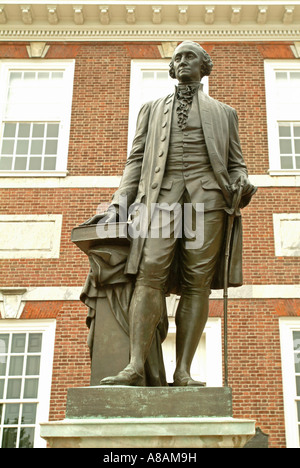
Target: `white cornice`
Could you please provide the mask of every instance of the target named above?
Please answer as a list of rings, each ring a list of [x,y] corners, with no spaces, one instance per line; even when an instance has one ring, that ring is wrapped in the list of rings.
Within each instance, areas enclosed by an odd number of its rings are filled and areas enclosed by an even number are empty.
[[[71,28],[67,29],[55,28],[39,29],[26,29],[22,28],[14,29],[8,29],[4,28],[0,30],[0,40],[5,41],[34,41],[38,40],[53,41],[114,41],[118,42],[125,41],[164,41],[168,40],[179,41],[187,38],[199,41],[258,41],[262,40],[269,41],[299,41],[300,35],[300,30],[291,28],[268,28],[253,30],[252,28],[236,29],[235,30],[222,28],[222,29],[213,28],[193,29],[155,29],[110,29],[106,30],[94,29],[75,29]]]
[[[92,0],[87,1],[71,0],[50,0],[45,2],[41,0],[32,0],[26,4],[21,0],[0,1],[0,41],[33,41],[38,40],[61,41],[158,41],[181,40],[185,38],[204,41],[236,41],[245,40],[250,41],[265,40],[280,41],[284,40],[299,41],[300,35],[300,0],[266,0],[262,2],[257,0],[238,1],[234,0],[199,1],[195,0],[181,1],[168,0],[154,1],[124,1],[110,0],[106,1]]]

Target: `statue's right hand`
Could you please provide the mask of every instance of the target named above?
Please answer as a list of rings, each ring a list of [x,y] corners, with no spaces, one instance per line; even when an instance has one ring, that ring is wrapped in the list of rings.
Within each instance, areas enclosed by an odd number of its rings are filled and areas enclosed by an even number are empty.
[[[97,214],[92,217],[80,225],[81,226],[92,225],[97,224],[100,222],[101,224],[118,222],[117,221],[117,213],[114,211],[108,211],[103,213]]]

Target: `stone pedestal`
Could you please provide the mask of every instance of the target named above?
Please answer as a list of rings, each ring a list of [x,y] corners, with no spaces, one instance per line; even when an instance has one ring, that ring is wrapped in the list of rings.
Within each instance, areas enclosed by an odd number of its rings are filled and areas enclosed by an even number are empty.
[[[241,448],[255,435],[255,422],[251,420],[236,419],[232,418],[231,389],[226,387],[219,388],[125,387],[90,387],[69,389],[66,414],[66,420],[41,424],[41,437],[45,438],[52,448],[152,448],[156,449],[169,448]]]

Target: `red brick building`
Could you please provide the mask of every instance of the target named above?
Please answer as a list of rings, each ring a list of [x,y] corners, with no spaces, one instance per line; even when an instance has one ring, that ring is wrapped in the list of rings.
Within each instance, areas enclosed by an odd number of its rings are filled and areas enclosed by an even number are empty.
[[[89,385],[90,367],[85,320],[87,309],[78,299],[89,268],[87,257],[70,242],[71,229],[96,213],[98,205],[107,203],[118,186],[132,137],[137,110],[145,99],[166,94],[175,84],[168,76],[168,64],[175,45],[186,38],[199,42],[212,57],[215,68],[203,87],[211,96],[234,107],[238,111],[242,148],[252,182],[259,188],[252,202],[243,212],[244,240],[244,286],[229,291],[229,384],[232,388],[234,417],[254,419],[263,432],[269,435],[269,447],[300,447],[300,288],[299,284],[300,230],[300,9],[298,2],[227,2],[185,1],[183,6],[171,1],[151,2],[90,1],[86,2],[32,2],[25,6],[15,1],[5,1],[0,7],[0,311],[0,447],[46,446],[39,436],[40,421],[64,419],[67,388]],[[207,385],[218,386],[223,382],[222,347],[223,302],[221,294],[212,292],[209,320],[195,360],[194,374],[206,379]],[[168,371],[171,375],[174,350],[174,316],[177,299],[169,297],[170,335],[164,346]]]

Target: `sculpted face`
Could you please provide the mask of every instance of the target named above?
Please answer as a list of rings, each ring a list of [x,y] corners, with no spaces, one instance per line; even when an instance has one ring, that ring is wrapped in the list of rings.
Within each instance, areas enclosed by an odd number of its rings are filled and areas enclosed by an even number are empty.
[[[202,55],[201,51],[196,45],[190,44],[182,44],[178,46],[175,50],[173,57],[173,64],[175,76],[181,84],[182,83],[197,82],[201,80],[201,73],[200,69],[202,62]]]

